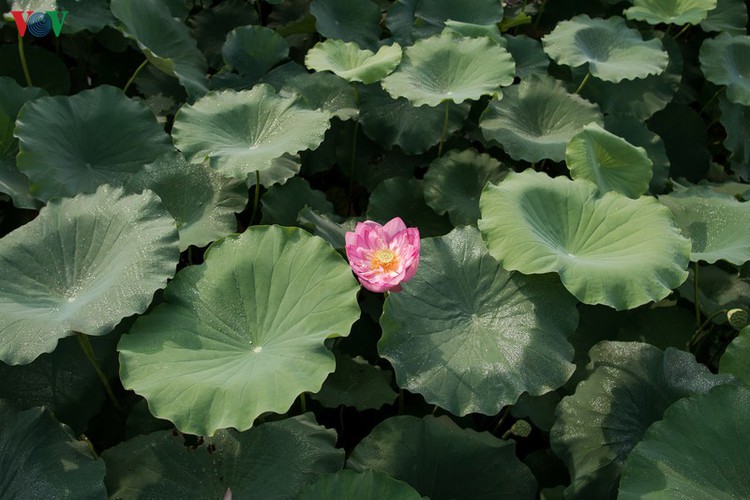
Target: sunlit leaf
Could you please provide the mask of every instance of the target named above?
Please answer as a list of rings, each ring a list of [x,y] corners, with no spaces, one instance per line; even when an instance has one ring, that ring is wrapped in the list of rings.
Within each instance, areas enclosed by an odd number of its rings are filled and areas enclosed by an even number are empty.
[[[360,49],[358,45],[352,42],[347,43],[340,40],[327,40],[317,44],[309,50],[305,58],[305,65],[309,68],[316,71],[330,71],[349,82],[360,82],[367,84],[378,82],[392,72],[399,64],[402,56],[401,47],[397,44],[381,46],[377,52],[364,49]]]
[[[707,39],[700,48],[700,61],[701,69],[707,80],[718,85],[726,85],[726,96],[733,103],[750,106],[750,36],[733,36],[723,33],[713,39]]]
[[[692,24],[694,25],[699,23],[707,17],[709,11],[715,8],[717,4],[717,0],[633,0],[633,6],[624,11],[625,15],[628,19],[644,21],[652,25],[663,24],[673,24],[677,25]]]

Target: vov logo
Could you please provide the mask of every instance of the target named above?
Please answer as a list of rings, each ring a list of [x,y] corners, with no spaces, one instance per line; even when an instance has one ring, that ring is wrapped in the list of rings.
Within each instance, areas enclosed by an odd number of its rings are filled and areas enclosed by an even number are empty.
[[[10,11],[18,29],[20,36],[24,37],[27,31],[35,37],[39,38],[47,36],[52,30],[57,38],[59,36],[68,11],[59,11],[53,10],[51,11]]]

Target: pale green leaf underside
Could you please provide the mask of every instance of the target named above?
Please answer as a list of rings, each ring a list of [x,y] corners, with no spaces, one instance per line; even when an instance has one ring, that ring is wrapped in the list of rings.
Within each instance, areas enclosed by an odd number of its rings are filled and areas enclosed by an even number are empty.
[[[589,304],[606,304],[619,310],[628,309],[664,298],[687,278],[686,268],[689,258],[690,244],[674,226],[670,212],[652,198],[644,197],[634,200],[613,192],[598,196],[596,184],[582,180],[572,181],[563,177],[551,178],[544,174],[528,170],[520,174],[511,173],[497,186],[489,184],[480,198],[481,219],[477,222],[491,253],[505,268],[531,274],[558,272],[565,287],[582,302]]]
[[[26,104],[19,114],[15,134],[19,140],[18,169],[30,178],[32,195],[44,201],[57,196],[71,197],[83,192],[93,192],[102,184],[121,186],[147,163],[172,149],[168,136],[157,122],[152,112],[143,104],[130,99],[118,89],[105,85],[70,96],[42,97]]]
[[[549,77],[539,77],[533,76],[505,90],[502,100],[492,100],[480,119],[480,126],[483,136],[488,140],[498,142],[513,159],[534,162],[549,159],[556,161],[563,161],[567,143],[586,125],[593,122],[602,125],[603,117],[598,106],[576,95],[570,94],[565,90],[561,82]]]
[[[745,106],[750,106],[750,36],[733,36],[723,33],[715,38],[706,40],[701,47],[700,54],[700,60],[701,70],[709,81],[718,85],[726,85],[726,96],[731,102]]]
[[[271,161],[284,155],[315,148],[323,141],[324,135],[330,125],[328,113],[303,108],[295,99],[278,96],[270,85],[260,84],[250,90],[238,92],[232,90],[209,94],[191,105],[184,105],[176,115],[172,133],[175,145],[189,161],[201,162],[209,157],[211,166],[228,175],[243,179],[252,171],[265,169],[271,166]]]
[[[634,146],[622,138],[609,132],[596,124],[588,125],[572,139],[566,148],[566,163],[573,179],[581,178],[594,182],[602,193],[613,191],[621,193],[631,198],[637,198],[648,190],[653,173],[653,164],[643,148]]]
[[[352,42],[347,43],[341,40],[326,40],[315,45],[305,56],[305,65],[310,69],[317,71],[330,71],[349,82],[360,82],[367,84],[378,82],[392,72],[400,63],[402,55],[401,47],[397,44],[382,47],[375,53],[366,49],[360,49],[358,45]]]
[[[633,0],[633,6],[624,11],[625,16],[631,20],[637,20],[644,21],[652,25],[663,24],[672,24],[679,25],[690,24],[694,25],[698,24],[707,17],[709,11],[713,10],[717,4],[717,0]]]
[[[59,339],[79,332],[96,336],[108,334],[124,317],[145,311],[156,290],[163,288],[174,273],[179,255],[174,221],[153,192],[147,191],[140,195],[127,195],[120,189],[102,186],[95,194],[52,200],[37,218],[0,240],[0,336],[0,360],[10,364],[27,364],[43,353],[53,351]]]
[[[625,20],[619,17],[611,17],[606,19],[592,18],[586,15],[579,15],[569,20],[558,23],[554,30],[543,38],[544,51],[559,64],[578,67],[588,63],[588,69],[591,75],[602,80],[612,82],[642,78],[662,73],[668,64],[668,54],[663,50],[659,39],[644,40],[639,32],[626,26]]]
[[[721,259],[739,266],[750,260],[750,203],[739,201],[731,195],[715,192],[705,187],[699,187],[658,197],[660,201],[672,210],[677,227],[692,241],[691,261],[703,260],[711,264]]]
[[[388,296],[381,321],[383,333],[377,349],[394,367],[399,387],[423,395],[426,401],[459,415],[477,412],[489,415],[497,414],[503,407],[514,403],[524,391],[536,396],[557,389],[571,376],[574,367],[571,363],[573,350],[566,340],[577,324],[576,301],[550,276],[528,276],[503,270],[485,250],[479,233],[474,227],[461,227],[444,236],[422,240],[419,271],[412,280],[404,284],[402,292]]]
[[[619,498],[625,500],[637,499],[686,498],[734,499],[750,497],[750,485],[748,467],[750,460],[750,389],[740,386],[724,385],[709,392],[678,401],[665,412],[662,420],[654,423],[645,434],[642,441],[634,448],[625,463],[619,490]]]
[[[333,356],[322,344],[327,337],[345,335],[360,315],[355,296],[359,288],[347,264],[325,241],[301,230],[276,226],[255,226],[240,235],[228,237],[212,245],[203,265],[189,267],[181,271],[165,290],[164,302],[148,315],[139,319],[119,344],[123,385],[146,397],[153,415],[171,420],[181,431],[208,436],[218,429],[232,427],[242,430],[250,428],[260,414],[270,411],[284,413],[301,392],[319,390],[327,375],[334,370]]]
[[[571,475],[571,484],[566,490],[566,497],[589,498],[608,498],[615,492],[625,459],[652,423],[661,419],[664,412],[672,403],[686,396],[705,393],[712,388],[728,381],[729,377],[713,375],[704,365],[698,363],[690,353],[671,348],[663,352],[652,345],[636,342],[619,342],[603,341],[589,351],[588,378],[578,385],[574,394],[562,399],[556,410],[556,421],[550,432],[551,448],[567,465]]]
[[[403,97],[409,100],[415,106],[425,105],[436,106],[448,100],[458,103],[468,100],[475,100],[485,95],[501,95],[501,87],[511,85],[515,75],[515,64],[509,52],[488,38],[454,38],[450,33],[420,40],[404,51],[403,60],[396,70],[382,81],[383,88],[394,98]]]

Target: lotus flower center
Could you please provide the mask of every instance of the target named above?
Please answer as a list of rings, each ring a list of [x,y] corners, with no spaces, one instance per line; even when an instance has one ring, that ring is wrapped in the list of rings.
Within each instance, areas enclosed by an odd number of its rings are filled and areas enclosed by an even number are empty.
[[[381,249],[376,251],[372,257],[372,268],[382,268],[384,271],[389,272],[395,270],[398,265],[398,260],[396,254],[392,251],[388,249]]]

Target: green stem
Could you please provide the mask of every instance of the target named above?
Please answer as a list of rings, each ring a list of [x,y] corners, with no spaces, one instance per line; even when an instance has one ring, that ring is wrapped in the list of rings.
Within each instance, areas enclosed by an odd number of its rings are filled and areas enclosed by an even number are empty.
[[[19,55],[22,67],[26,82],[29,87],[33,86],[31,77],[27,63],[25,55],[25,51],[24,47],[23,40],[19,32],[18,37],[18,47]]]
[[[299,395],[300,401],[301,413],[303,414],[307,412],[307,408],[306,401],[305,393],[304,392]]]
[[[80,332],[76,332],[76,335],[81,346],[86,356],[89,360],[95,370],[103,385],[107,394],[115,407],[119,411],[123,411],[123,409],[117,400],[111,386],[96,357],[88,337],[84,334]]]
[[[506,406],[502,413],[500,418],[497,423],[494,427],[492,431],[493,435],[497,433],[499,431],[507,416],[509,414],[510,406]]]
[[[250,225],[252,225],[258,210],[259,203],[260,189],[260,177],[259,170],[255,170],[255,189],[253,201],[253,204],[250,221]]]
[[[354,119],[354,130],[353,135],[351,156],[350,167],[350,192],[353,185],[356,160],[357,143],[359,123],[359,115]],[[358,88],[356,82],[352,82],[355,100],[355,106],[359,114],[359,97]]]
[[[698,264],[697,260],[694,264],[694,272],[693,276],[694,284],[694,304],[695,308],[696,328],[699,329],[701,328],[701,318],[699,297],[698,274]]]
[[[587,72],[587,73],[575,92],[576,94],[580,94],[580,93],[584,87],[588,82],[591,76],[591,72]]]
[[[673,41],[677,39],[687,31],[692,25],[689,23],[688,23],[673,37]]]
[[[441,137],[438,150],[438,158],[442,157],[442,153],[446,135],[449,116],[449,105],[450,101],[446,99],[445,103],[444,118],[441,133]]]
[[[725,88],[726,87],[721,87],[720,89],[716,91],[712,97],[707,101],[701,109],[699,113],[701,115],[703,115],[708,108],[708,107],[719,95]]]
[[[148,63],[148,59],[145,59],[136,69],[131,76],[123,88],[123,93],[127,93],[127,92],[129,88],[132,84],[137,76],[140,72]]]
[[[540,21],[541,18],[544,12],[546,4],[546,0],[544,0],[541,4],[538,11],[537,16],[531,30],[533,34],[538,28]]]

